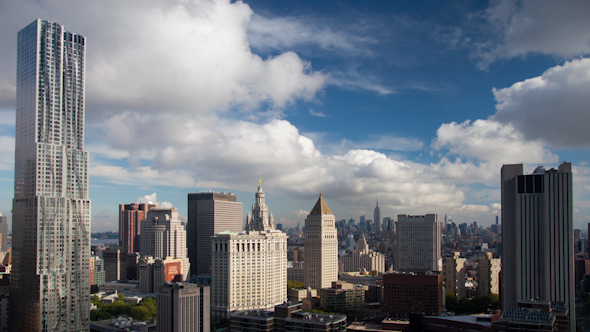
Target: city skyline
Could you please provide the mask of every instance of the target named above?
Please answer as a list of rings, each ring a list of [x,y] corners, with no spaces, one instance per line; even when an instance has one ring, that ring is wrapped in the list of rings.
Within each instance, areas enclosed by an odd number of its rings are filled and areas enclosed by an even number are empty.
[[[177,208],[181,219],[187,220],[186,194],[211,190],[236,193],[239,202],[248,202],[250,183],[262,178],[277,222],[287,228],[303,222],[318,193],[323,192],[337,220],[371,214],[378,198],[381,217],[430,213],[453,216],[454,223],[492,224],[500,213],[500,165],[523,162],[527,173],[539,165],[555,168],[563,159],[573,164],[574,228],[586,230],[590,214],[589,135],[582,124],[590,122],[584,105],[589,104],[590,34],[584,13],[589,10],[587,2],[550,3],[498,1],[446,4],[429,1],[411,3],[383,2],[368,4],[329,1],[321,4],[257,1],[143,2],[85,4],[66,0],[57,3],[26,1],[3,4],[0,23],[0,182],[11,189],[14,178],[16,79],[16,31],[38,17],[62,24],[92,40],[88,61],[86,147],[90,153],[89,176],[93,231],[118,229],[118,205],[143,200]],[[0,191],[0,211],[11,221],[12,191]],[[244,203],[243,219],[249,209]]]

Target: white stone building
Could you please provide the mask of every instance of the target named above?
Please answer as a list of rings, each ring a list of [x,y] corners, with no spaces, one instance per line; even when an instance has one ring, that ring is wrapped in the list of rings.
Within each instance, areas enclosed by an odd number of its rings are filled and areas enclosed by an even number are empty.
[[[310,287],[314,289],[329,288],[333,281],[338,281],[338,246],[337,231],[335,227],[335,218],[325,201],[320,192],[320,197],[308,216],[306,222],[304,249],[305,252],[304,279],[305,288]]]
[[[372,271],[376,271],[381,274],[385,272],[385,257],[384,255],[369,248],[363,233],[361,235],[354,251],[345,255],[340,258],[341,264],[340,271],[345,272],[353,272],[361,270]]]
[[[265,203],[265,195],[260,184],[256,196],[256,202],[252,208],[252,214],[247,217],[246,231],[240,234],[230,231],[226,231],[216,234],[212,239],[212,262],[211,313],[216,316],[228,317],[233,312],[257,309],[268,310],[274,310],[274,306],[287,301],[286,289],[287,285],[287,235],[281,231],[274,229],[272,218]]]

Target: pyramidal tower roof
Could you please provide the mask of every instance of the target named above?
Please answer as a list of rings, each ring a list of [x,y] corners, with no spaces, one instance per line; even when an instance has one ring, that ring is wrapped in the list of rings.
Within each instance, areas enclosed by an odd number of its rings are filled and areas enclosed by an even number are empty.
[[[320,193],[320,196],[313,209],[311,210],[310,215],[333,214],[323,198],[322,193]]]

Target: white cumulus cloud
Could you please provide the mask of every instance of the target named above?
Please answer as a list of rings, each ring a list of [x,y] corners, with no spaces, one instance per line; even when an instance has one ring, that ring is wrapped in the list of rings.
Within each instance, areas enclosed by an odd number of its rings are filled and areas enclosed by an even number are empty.
[[[566,62],[562,65],[556,66],[549,69],[540,76],[518,82],[509,87],[492,90],[497,101],[497,112],[493,118],[498,121],[507,125],[512,125],[528,139],[533,140],[541,140],[559,147],[578,147],[590,145],[590,132],[587,127],[590,122],[590,112],[588,108],[590,101],[590,59],[586,58]]]

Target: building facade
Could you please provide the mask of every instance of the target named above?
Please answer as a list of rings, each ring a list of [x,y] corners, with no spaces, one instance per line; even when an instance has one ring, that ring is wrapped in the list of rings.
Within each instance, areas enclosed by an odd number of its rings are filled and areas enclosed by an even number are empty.
[[[443,308],[443,272],[437,272],[413,273],[395,272],[384,274],[383,279],[384,292],[383,297],[383,310],[392,317],[409,317],[410,313],[422,312],[428,315],[439,315]]]
[[[103,255],[105,276],[105,282],[117,281],[121,281],[125,282],[127,279],[127,258],[126,251],[118,249],[108,249],[103,251]]]
[[[2,213],[0,210],[0,252],[4,254],[7,250],[7,238],[8,232],[7,217],[2,215]],[[1,257],[3,260],[4,256],[5,255],[0,255],[3,257]]]
[[[493,253],[489,252],[483,255],[482,257],[478,258],[477,273],[478,280],[477,295],[482,296],[490,294],[499,294],[499,277],[501,269],[501,259],[497,258],[493,258]]]
[[[305,252],[304,279],[305,288],[310,287],[314,289],[318,289],[330,287],[332,282],[338,280],[338,246],[337,231],[335,227],[335,218],[320,192],[320,197],[307,217],[306,222],[304,249]]]
[[[301,282],[304,282],[304,262],[294,261],[293,262],[293,266],[287,268],[287,279],[289,280],[293,280]]]
[[[451,257],[447,257],[443,258],[443,267],[445,287],[447,292],[453,292],[456,296],[458,300],[465,296],[466,268],[465,264],[466,262],[466,258],[460,258],[460,252],[453,252]]]
[[[140,251],[140,245],[141,221],[144,220],[149,209],[157,207],[157,204],[139,203],[133,203],[129,204],[119,204],[119,246],[121,246],[126,253],[136,253]]]
[[[167,259],[163,260],[159,258],[154,258],[150,256],[145,256],[140,259],[139,268],[140,282],[139,286],[141,292],[145,294],[156,293],[159,287],[166,282],[178,282],[182,281],[182,267],[183,259],[175,259],[168,257]]]
[[[93,283],[91,283],[91,286],[98,286],[94,288],[96,288],[105,284],[106,277],[104,267],[104,260],[99,258],[100,257],[93,257],[94,262],[93,264],[94,268],[93,273]]]
[[[231,316],[230,329],[231,332],[251,331],[262,332],[342,332],[346,331],[346,316],[339,315],[313,314],[302,311],[302,304],[295,302],[288,302],[275,306],[274,311],[249,311],[237,313]]]
[[[166,283],[157,290],[157,332],[182,332],[186,331],[197,332],[210,332],[210,286],[205,286],[188,283]]]
[[[403,215],[399,213],[398,217],[396,233],[397,234],[395,252],[395,269],[401,271],[442,271],[441,246],[441,230],[440,223],[436,214],[430,214],[419,216]]]
[[[376,271],[381,274],[385,272],[385,256],[378,252],[371,250],[368,246],[364,234],[361,234],[358,242],[354,251],[341,257],[340,259],[341,263],[340,270],[342,272],[352,272],[361,270],[372,271]]]
[[[231,193],[227,194],[214,192],[209,192],[205,193],[188,193],[188,209],[187,242],[189,259],[193,265],[190,275],[211,274],[211,237],[216,234],[223,231],[228,231],[236,233],[240,233],[243,229],[242,208],[242,203],[236,201],[236,196]]]
[[[13,263],[10,287],[10,305],[11,329],[15,331],[36,331],[43,330],[66,331],[89,331],[89,293],[90,223],[91,203],[88,196],[88,153],[84,151],[86,38],[81,35],[69,32],[60,24],[38,19],[18,32],[15,158],[15,181],[13,207],[13,240],[12,245]]]
[[[186,232],[178,217],[178,211],[174,208],[153,208],[147,212],[146,219],[141,222],[140,253],[141,256],[151,256],[155,258],[166,259],[169,257],[182,260],[182,279],[185,280],[188,275],[190,267],[189,259],[187,255],[186,238]]]
[[[268,208],[265,203],[265,195],[260,184],[255,196],[256,202],[247,218],[246,231],[240,234],[229,231],[225,231],[217,234],[212,238],[212,287],[211,310],[213,315],[229,318],[230,314],[234,312],[258,309],[267,310],[272,310],[274,306],[287,301],[287,234],[275,229],[272,223],[272,214],[268,212]]]
[[[575,305],[574,282],[572,168],[571,163],[563,163],[556,169],[547,170],[538,166],[532,174],[524,175],[523,164],[503,165],[501,173],[502,230],[502,258],[501,303],[502,309],[516,306],[519,300],[534,299],[563,302],[570,311],[570,330],[575,331]]]
[[[331,288],[323,288],[319,290],[320,294],[320,304],[323,309],[329,312],[343,312],[359,310],[365,306],[365,288],[361,285],[356,285],[342,281],[333,281]]]

